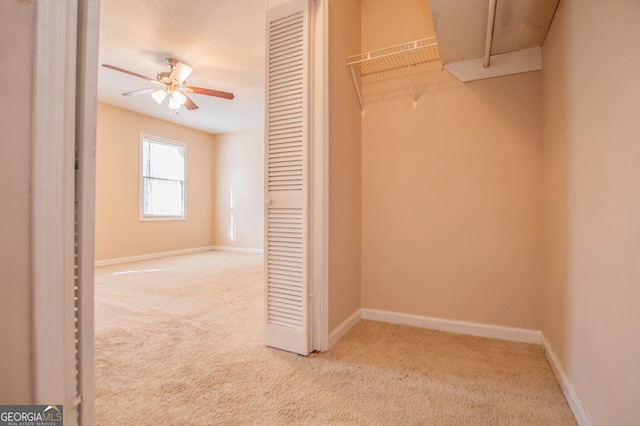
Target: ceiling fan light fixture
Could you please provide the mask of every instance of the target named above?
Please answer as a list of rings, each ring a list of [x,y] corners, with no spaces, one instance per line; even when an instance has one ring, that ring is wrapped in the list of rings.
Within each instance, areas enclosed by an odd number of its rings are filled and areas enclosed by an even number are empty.
[[[173,93],[172,91],[169,101],[169,108],[174,109],[179,109],[186,101],[186,96],[178,91],[174,91]]]
[[[189,97],[181,92],[186,92],[190,94],[205,95],[230,100],[234,99],[233,93],[186,85],[186,80],[193,70],[190,66],[180,62],[174,58],[166,58],[165,61],[169,67],[170,71],[158,73],[155,79],[108,64],[102,64],[103,67],[148,81],[156,86],[123,93],[124,96],[134,96],[151,94],[154,101],[162,105],[168,97],[169,99],[168,105],[171,110],[178,110],[184,105],[187,110],[195,110],[199,108]]]
[[[164,90],[156,90],[156,91],[151,94],[151,95],[155,101],[159,104],[162,104],[163,100],[166,98],[167,94]]]

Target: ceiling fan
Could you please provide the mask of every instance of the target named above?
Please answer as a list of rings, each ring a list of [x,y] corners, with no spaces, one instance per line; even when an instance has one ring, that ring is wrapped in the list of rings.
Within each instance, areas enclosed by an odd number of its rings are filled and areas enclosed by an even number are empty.
[[[134,76],[145,80],[156,85],[156,87],[141,89],[123,93],[124,96],[134,96],[150,94],[157,103],[162,104],[167,98],[169,108],[176,110],[183,106],[190,110],[198,109],[198,106],[191,100],[187,94],[197,94],[217,97],[231,100],[235,98],[232,93],[192,86],[186,86],[186,80],[193,70],[192,68],[174,58],[166,58],[165,61],[171,71],[158,73],[155,79],[111,65],[106,64],[102,64],[103,67]]]

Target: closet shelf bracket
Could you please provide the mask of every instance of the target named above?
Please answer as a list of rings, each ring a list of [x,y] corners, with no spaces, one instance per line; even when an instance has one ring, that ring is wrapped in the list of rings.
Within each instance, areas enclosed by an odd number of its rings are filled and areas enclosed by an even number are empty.
[[[347,65],[350,69],[354,85],[360,106],[362,115],[366,114],[361,89],[361,85],[362,79],[369,75],[403,68],[407,68],[412,93],[413,107],[417,108],[417,98],[414,83],[412,67],[425,63],[439,60],[440,58],[436,36],[425,38],[382,49],[359,54],[347,58]],[[359,84],[358,75],[361,79]]]

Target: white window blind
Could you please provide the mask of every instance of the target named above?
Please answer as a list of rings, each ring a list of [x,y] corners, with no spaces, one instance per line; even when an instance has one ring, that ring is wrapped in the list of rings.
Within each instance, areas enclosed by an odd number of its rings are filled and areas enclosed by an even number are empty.
[[[185,203],[186,146],[182,143],[145,135],[141,136],[141,178],[142,182],[141,193],[141,220],[163,219],[167,220],[174,219],[182,219],[186,218]]]

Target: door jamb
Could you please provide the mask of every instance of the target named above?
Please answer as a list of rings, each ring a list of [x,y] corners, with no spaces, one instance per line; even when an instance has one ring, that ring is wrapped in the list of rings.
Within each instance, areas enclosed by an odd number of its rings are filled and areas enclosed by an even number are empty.
[[[34,46],[31,154],[31,282],[33,375],[32,404],[64,404],[64,418],[71,424],[77,424],[77,396],[75,354],[75,335],[73,289],[74,278],[73,213],[74,185],[73,164],[75,137],[75,89],[77,1],[68,0],[59,2],[34,2]]]
[[[32,404],[64,404],[65,424],[94,424],[93,325],[93,207],[95,163],[95,135],[97,92],[99,0],[67,0],[58,2],[34,2],[34,50],[31,158],[31,273],[31,300],[33,316],[32,335],[33,369]],[[79,336],[76,335],[74,292],[74,200],[76,191],[80,191],[79,222],[80,261],[85,270],[79,270]],[[75,149],[82,157],[74,176]]]
[[[311,106],[311,173],[312,188],[311,195],[311,231],[310,275],[311,281],[311,334],[312,350],[325,351],[329,349],[329,328],[328,238],[328,204],[329,171],[328,92],[328,6],[329,0],[314,0],[312,6],[312,60],[311,71],[312,75]]]

